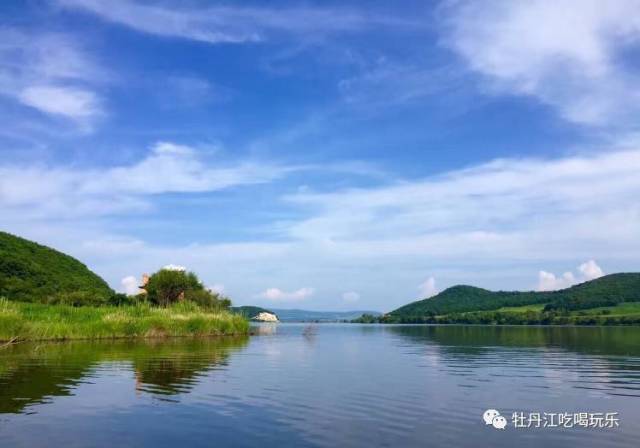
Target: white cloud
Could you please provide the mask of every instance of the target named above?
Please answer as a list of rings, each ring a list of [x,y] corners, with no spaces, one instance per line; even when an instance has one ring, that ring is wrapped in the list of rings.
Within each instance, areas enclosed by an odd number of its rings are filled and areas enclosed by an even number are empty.
[[[549,291],[567,288],[577,283],[574,275],[570,272],[566,272],[561,276],[557,278],[555,274],[545,271],[540,270],[539,273],[538,291]]]
[[[75,40],[61,33],[27,33],[11,28],[0,28],[0,94],[13,99],[24,105],[54,117],[61,117],[73,122],[84,131],[90,131],[95,120],[105,114],[102,100],[95,90],[95,86],[110,80],[109,71],[100,66],[86,55]]]
[[[302,301],[310,297],[314,294],[314,288],[305,287],[291,292],[287,292],[282,290],[278,288],[269,288],[256,296],[264,299],[275,302],[295,302]]]
[[[52,217],[61,214],[66,216],[103,215],[127,212],[143,212],[151,206],[144,196],[166,193],[189,193],[217,191],[236,186],[266,183],[281,177],[296,168],[249,162],[228,166],[210,166],[195,148],[168,142],[157,142],[147,156],[132,164],[101,169],[91,168],[69,168],[22,166],[0,165],[0,208],[15,208],[32,217]]]
[[[93,92],[80,89],[56,86],[28,86],[19,95],[20,101],[24,104],[38,109],[43,112],[51,114],[58,115],[73,119],[83,119],[101,114],[101,109],[97,97]]]
[[[360,294],[356,292],[352,291],[349,292],[346,292],[342,294],[342,298],[344,302],[350,303],[354,303],[360,300]]]
[[[444,42],[462,56],[473,70],[487,77],[490,86],[497,90],[532,96],[558,109],[565,118],[578,123],[597,124],[626,122],[639,112],[640,80],[620,58],[627,48],[637,45],[640,34],[640,21],[638,17],[638,2],[634,0],[584,0],[554,1],[536,0],[523,2],[515,1],[492,0],[483,2],[466,1],[454,2],[444,9],[446,24]]]
[[[439,293],[436,287],[436,282],[434,277],[429,277],[422,283],[418,287],[420,294],[420,298],[429,298]]]
[[[217,283],[215,284],[214,284],[208,288],[211,292],[216,293],[221,295],[224,294],[225,290],[225,286],[223,284]]]
[[[167,264],[169,265],[166,265],[161,269],[166,270],[173,271],[184,272],[186,271],[186,267],[184,266],[172,264]]]
[[[367,189],[353,189],[329,193],[303,192],[287,198],[292,203],[316,210],[309,218],[291,224],[287,229],[291,238],[313,242],[327,250],[365,256],[413,255],[437,259],[489,259],[524,258],[558,256],[562,253],[576,255],[605,247],[618,253],[630,253],[627,248],[637,245],[637,233],[634,229],[640,222],[640,204],[634,199],[640,195],[640,150],[621,150],[586,156],[576,156],[550,160],[528,159],[504,159],[424,179]]]
[[[104,188],[86,188],[80,169],[59,171],[16,170],[9,180],[5,172],[0,172],[0,222],[2,228],[67,251],[87,263],[117,287],[122,277],[133,272],[148,272],[176,260],[198,273],[205,283],[224,282],[236,303],[252,304],[265,285],[288,285],[292,278],[305,279],[307,285],[324,285],[322,307],[342,307],[342,290],[331,285],[361,283],[359,293],[373,309],[390,310],[415,298],[417,282],[427,272],[443,284],[465,283],[495,289],[528,289],[538,266],[561,265],[590,259],[632,270],[640,249],[638,233],[640,226],[640,151],[613,147],[595,154],[546,159],[504,159],[424,178],[366,188],[334,190],[328,193],[315,193],[311,188],[284,199],[297,216],[283,222],[253,220],[247,227],[249,238],[231,243],[217,242],[218,235],[202,236],[204,244],[181,235],[179,242],[151,243],[139,235],[116,234],[111,220],[98,219],[106,205],[121,204],[120,213],[129,212],[128,221],[135,223],[135,201],[123,205],[116,201],[123,196],[153,206],[154,197],[137,192],[146,191],[133,183],[129,190],[112,180],[109,170],[89,174],[109,178]],[[159,150],[161,157],[180,156],[170,162],[181,167],[180,157],[194,157],[193,148],[168,145]],[[289,287],[269,293],[275,297],[285,297],[295,291]],[[579,278],[597,270],[586,268],[573,274]],[[76,216],[76,207],[96,212]],[[34,219],[36,209],[43,219]],[[156,186],[152,191],[169,191]],[[213,169],[203,162],[204,170]]]
[[[398,23],[387,17],[377,17],[370,14],[364,14],[345,9],[323,9],[310,7],[280,8],[221,6],[193,9],[170,7],[160,2],[143,4],[128,0],[113,0],[107,3],[96,0],[58,0],[58,5],[95,14],[106,20],[123,25],[142,32],[161,36],[182,38],[214,44],[229,43],[260,42],[279,33],[295,34],[299,39],[309,39],[335,33],[356,31],[376,25]]]
[[[585,280],[592,280],[603,276],[605,274],[600,267],[596,264],[595,260],[590,260],[578,266],[578,269],[582,275]]]
[[[122,290],[125,294],[130,295],[136,295],[140,292],[137,278],[134,276],[126,276],[121,281]]]
[[[603,276],[605,274],[593,259],[586,262],[577,267],[580,274],[578,278],[571,272],[565,272],[562,276],[558,277],[554,274],[546,271],[540,270],[537,290],[542,291],[549,291],[567,288],[573,285],[598,278]]]
[[[168,142],[158,142],[154,146],[150,155],[133,165],[114,168],[102,173],[102,178],[87,180],[82,186],[88,192],[102,193],[106,190],[125,193],[146,194],[154,194],[166,192],[202,192],[219,190],[238,185],[266,183],[284,175],[291,169],[277,166],[247,162],[236,166],[212,168],[204,163],[195,148]]]

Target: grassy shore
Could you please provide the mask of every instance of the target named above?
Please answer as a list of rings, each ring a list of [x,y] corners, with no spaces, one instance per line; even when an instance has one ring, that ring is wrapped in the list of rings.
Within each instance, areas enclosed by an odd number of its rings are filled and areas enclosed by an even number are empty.
[[[0,298],[0,341],[29,340],[103,339],[118,338],[138,338],[188,336],[214,336],[247,334],[250,326],[244,317],[226,311],[211,312],[189,303],[181,303],[165,308],[153,307],[147,304],[115,307],[75,307],[63,305],[47,305],[13,302]]]

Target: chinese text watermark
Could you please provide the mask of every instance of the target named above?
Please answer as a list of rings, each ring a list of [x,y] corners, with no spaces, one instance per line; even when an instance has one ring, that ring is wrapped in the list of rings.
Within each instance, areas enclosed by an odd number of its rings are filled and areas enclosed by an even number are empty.
[[[611,429],[619,427],[620,421],[618,412],[524,412],[520,411],[511,413],[510,421],[498,411],[494,409],[488,409],[483,414],[483,419],[486,425],[491,425],[497,429],[505,429],[508,425],[516,429],[539,428],[581,428],[604,429]]]

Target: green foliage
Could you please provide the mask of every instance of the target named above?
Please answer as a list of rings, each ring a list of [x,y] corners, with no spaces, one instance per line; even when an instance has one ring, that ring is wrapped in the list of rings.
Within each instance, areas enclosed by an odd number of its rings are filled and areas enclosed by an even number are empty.
[[[89,270],[86,266],[76,259],[55,250],[4,232],[0,232],[0,296],[4,296],[12,300],[31,302],[52,303],[65,303],[75,305],[90,304],[94,305],[107,303],[114,293],[104,280]]]
[[[498,309],[505,306],[518,306],[549,302],[551,293],[541,292],[506,292],[502,291],[494,292],[470,286],[461,285],[449,288],[432,298],[422,300],[403,306],[389,314],[404,317],[409,316],[420,317],[430,315],[438,315],[461,312]]]
[[[248,333],[248,321],[241,316],[224,311],[212,311],[204,310],[193,302],[176,303],[165,308],[154,307],[147,303],[126,306],[76,307],[65,305],[48,305],[12,302],[0,298],[0,342],[16,338],[23,340],[101,339],[128,337],[199,336],[242,334]]]
[[[165,306],[177,302],[180,298],[182,294],[187,294],[187,292],[200,291],[205,288],[194,273],[174,270],[162,269],[151,276],[148,283],[145,288],[148,294],[149,301],[154,304]]]
[[[352,322],[357,323],[375,323],[379,322],[380,319],[381,318],[370,314],[363,314],[362,316],[352,321]]]
[[[229,308],[231,304],[230,299],[217,293],[207,290],[194,272],[190,272],[162,269],[151,276],[147,285],[145,288],[147,292],[147,299],[150,303],[162,306],[166,306],[184,300],[195,304],[204,309],[217,311],[218,310],[225,310]]]
[[[519,311],[482,311],[459,313],[452,313],[443,315],[407,316],[387,315],[377,319],[365,315],[353,321],[357,323],[389,323],[412,324],[454,324],[477,325],[636,325],[640,324],[640,304],[634,304],[635,312],[626,314],[615,314],[602,312],[590,314],[583,312],[575,312],[535,311],[531,310]]]
[[[109,299],[108,304],[113,306],[117,306],[132,305],[141,302],[145,299],[144,295],[130,296],[121,293],[117,293],[112,295]]]
[[[185,300],[198,304],[201,308],[211,310],[228,310],[231,305],[231,300],[225,296],[218,293],[212,292],[205,289],[200,289],[196,290],[189,290],[185,292]]]
[[[640,274],[632,273],[622,273],[605,276],[589,282],[583,283],[561,291],[557,291],[553,301],[546,306],[545,310],[549,311],[554,310],[580,310],[601,307],[614,306],[620,303],[640,301]]]
[[[364,315],[353,321],[360,323],[423,323],[446,324],[535,325],[640,325],[640,274],[632,273],[622,273],[609,275],[562,290],[550,292],[495,292],[468,286],[456,286],[448,289],[432,298],[411,303],[381,317]]]
[[[249,319],[254,317],[263,312],[269,313],[275,315],[275,313],[269,310],[260,307],[254,306],[241,306],[237,307],[232,307],[231,310],[233,312],[241,315]]]
[[[623,302],[640,301],[640,274],[632,273],[622,273],[609,275],[562,290],[549,292],[506,292],[502,291],[494,292],[469,286],[455,286],[444,291],[432,298],[419,301],[406,305],[392,312],[382,320],[391,321],[397,321],[433,318],[437,316],[476,311],[486,311],[497,310],[504,307],[518,307],[527,305],[546,304],[544,310],[548,312],[558,312],[615,305]]]
[[[224,310],[230,308],[231,302],[227,297],[207,291],[194,273],[170,270],[161,270],[150,277],[146,295],[128,296],[114,292],[104,281],[76,259],[57,251],[30,241],[0,231],[0,296],[12,300],[28,302],[37,302],[50,305],[87,306],[101,306],[106,305],[119,306],[149,303],[164,306],[177,302],[183,293],[185,299],[197,303],[201,308],[213,311]]]

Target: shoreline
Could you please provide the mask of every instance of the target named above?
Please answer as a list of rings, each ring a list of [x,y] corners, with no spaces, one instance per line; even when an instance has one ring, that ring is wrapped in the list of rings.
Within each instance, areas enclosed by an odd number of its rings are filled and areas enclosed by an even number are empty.
[[[81,337],[57,338],[35,339],[25,339],[17,337],[10,340],[0,339],[0,349],[6,347],[23,343],[40,342],[46,342],[50,343],[61,342],[69,342],[80,341],[84,342],[97,341],[101,342],[110,341],[121,341],[128,340],[132,341],[139,340],[143,341],[156,340],[185,339],[206,339],[231,338],[243,336],[252,336],[257,334],[249,332],[240,332],[236,333],[214,334],[192,334],[170,335],[129,336]]]
[[[53,338],[31,339],[25,339],[18,337],[8,340],[4,339],[0,339],[0,349],[13,345],[22,343],[39,342],[61,342],[84,341],[98,341],[102,342],[106,341],[141,340],[158,340],[181,339],[207,339],[230,338],[245,336],[261,336],[260,332],[249,329],[247,332],[242,332],[218,334],[189,334],[167,335],[126,336],[85,337]]]
[[[536,327],[543,328],[547,327],[564,328],[601,328],[624,327],[640,327],[640,323],[618,324],[578,324],[574,323],[560,324],[557,323],[545,324],[536,323],[532,324],[524,324],[506,323],[502,324],[494,323],[439,323],[429,322],[421,323],[417,322],[413,323],[389,322],[375,322],[371,323],[355,322],[349,322],[352,324],[366,326],[372,325],[385,326],[455,326],[478,327]]]

